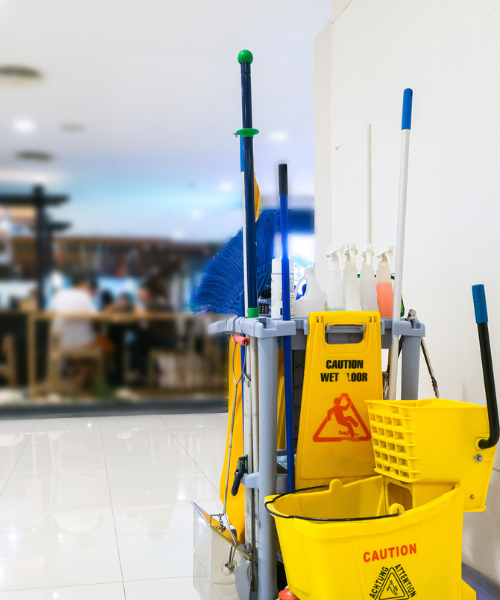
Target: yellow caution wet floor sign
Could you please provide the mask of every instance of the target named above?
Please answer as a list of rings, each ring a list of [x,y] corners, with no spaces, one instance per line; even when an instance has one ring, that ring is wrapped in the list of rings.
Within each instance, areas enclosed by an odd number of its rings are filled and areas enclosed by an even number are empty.
[[[374,462],[366,399],[383,399],[381,352],[380,314],[375,312],[364,312],[331,311],[310,314],[297,453],[296,478],[296,489],[327,483],[332,479],[369,476],[373,474]]]

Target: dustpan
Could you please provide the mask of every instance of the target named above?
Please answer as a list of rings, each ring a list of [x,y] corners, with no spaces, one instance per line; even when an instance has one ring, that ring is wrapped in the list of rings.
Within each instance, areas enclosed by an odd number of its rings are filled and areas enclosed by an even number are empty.
[[[251,578],[251,561],[243,546],[234,539],[229,531],[219,520],[216,516],[208,514],[200,507],[196,503],[192,502],[194,509],[194,585],[202,600],[250,600]]]

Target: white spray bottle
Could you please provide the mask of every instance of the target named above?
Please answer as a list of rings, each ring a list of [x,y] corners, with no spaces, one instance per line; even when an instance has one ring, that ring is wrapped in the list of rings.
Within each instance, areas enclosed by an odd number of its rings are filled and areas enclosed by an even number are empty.
[[[386,318],[392,318],[393,310],[393,302],[394,294],[391,277],[390,259],[392,258],[393,246],[387,246],[381,250],[379,257],[380,261],[378,265],[377,274],[377,281],[376,285],[379,310],[381,317]]]
[[[331,311],[335,311],[344,310],[344,304],[343,291],[340,267],[340,262],[344,249],[344,245],[340,244],[330,245],[327,250],[327,256],[328,260],[326,274],[325,286],[323,291],[326,298],[326,310]]]
[[[376,282],[372,258],[374,254],[371,244],[368,244],[362,254],[363,258],[363,262],[361,267],[360,282],[360,292],[362,311],[379,311],[377,296]]]
[[[357,273],[356,260],[357,251],[355,242],[348,245],[348,246],[345,252],[346,259],[344,269],[343,284],[344,306],[346,311],[361,311],[360,287]]]
[[[308,318],[310,312],[323,312],[325,309],[325,297],[319,285],[315,276],[315,266],[307,266],[304,270],[304,274],[297,284],[295,291],[295,299],[302,288],[302,284],[306,282],[306,290],[303,296],[299,299],[295,301],[295,317]]]

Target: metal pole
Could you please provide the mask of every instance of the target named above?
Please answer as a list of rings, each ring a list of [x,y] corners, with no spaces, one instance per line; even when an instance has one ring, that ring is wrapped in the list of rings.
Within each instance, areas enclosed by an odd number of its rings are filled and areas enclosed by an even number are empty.
[[[294,436],[293,409],[292,355],[291,337],[286,335],[283,339],[284,347],[284,374],[285,396],[286,430],[287,474],[287,492],[295,492],[295,459]],[[287,164],[278,165],[279,173],[280,219],[282,247],[282,305],[283,321],[290,321],[291,317],[290,294],[290,281],[288,247],[288,187]]]
[[[249,354],[251,368],[250,395],[251,399],[250,416],[251,438],[249,442],[249,452],[252,456],[252,470],[248,472],[259,472],[259,424],[258,420],[259,410],[259,405],[258,384],[259,380],[258,359],[258,342],[257,338],[251,338],[251,342],[247,350]],[[257,547],[258,533],[258,504],[259,492],[257,488],[249,489],[245,491],[251,496],[251,505],[246,512],[245,521],[246,525],[251,531],[251,539],[252,545],[254,566],[252,575],[254,582],[258,581],[258,551]]]
[[[258,131],[253,129],[252,120],[251,73],[251,65],[253,58],[251,52],[244,50],[237,55],[241,66],[242,112],[243,128],[237,132],[243,139],[244,192],[245,196],[245,239],[246,261],[247,291],[246,297],[248,303],[246,316],[252,318],[258,317],[258,298],[257,275],[256,240],[255,209],[254,174],[253,137]]]
[[[42,185],[38,185],[33,188],[34,203],[36,214],[35,243],[36,247],[36,270],[37,292],[38,309],[43,310],[45,306],[45,296],[44,292],[45,282],[45,246],[44,241],[45,219],[45,215],[43,199],[44,191]]]
[[[247,457],[247,469],[248,473],[252,473],[256,471],[253,457],[252,444],[253,435],[252,420],[252,397],[251,382],[246,376],[242,383],[243,423],[243,452]],[[245,498],[245,546],[250,553],[255,547],[254,535],[254,489],[247,487],[244,488]],[[247,374],[252,371],[251,365],[252,355],[250,349],[257,344],[257,340],[251,337],[250,346],[246,347],[242,347],[242,360],[244,352],[245,356]]]
[[[412,336],[403,336],[402,341],[402,363],[401,386],[401,400],[418,400],[419,375],[420,353],[421,338]]]
[[[53,270],[54,261],[53,258],[53,232],[50,220],[48,216],[46,216],[45,223],[45,233],[44,237],[45,253],[45,267],[46,275],[50,276]]]
[[[394,288],[393,319],[394,324],[400,319],[401,309],[403,267],[405,233],[408,168],[410,133],[411,129],[412,97],[413,93],[411,89],[405,89],[403,101],[402,132],[400,178],[397,234],[396,257]],[[393,335],[391,349],[391,366],[389,376],[389,400],[395,400],[397,393],[397,383],[399,340],[398,335]]]
[[[265,509],[265,498],[276,493],[277,461],[277,402],[278,380],[278,338],[262,338],[258,340],[259,390],[259,519],[258,542],[258,600],[275,600],[277,596],[277,539],[274,521]]]

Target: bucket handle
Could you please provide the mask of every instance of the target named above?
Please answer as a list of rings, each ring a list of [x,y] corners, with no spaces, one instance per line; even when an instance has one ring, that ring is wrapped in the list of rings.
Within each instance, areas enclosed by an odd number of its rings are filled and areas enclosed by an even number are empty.
[[[488,439],[480,439],[478,445],[480,449],[485,450],[496,446],[500,437],[500,426],[492,359],[488,326],[488,320],[486,300],[484,285],[473,285],[472,290],[476,323],[477,323],[481,356],[488,415],[490,433]]]
[[[340,519],[329,518],[307,517],[295,515],[285,515],[276,513],[270,509],[268,505],[272,504],[276,501],[288,495],[301,492],[305,492],[323,489],[329,489],[329,485],[325,485],[319,486],[299,489],[294,492],[288,492],[277,495],[271,500],[265,502],[265,508],[268,513],[275,518],[290,519],[297,519],[306,521],[323,522],[351,522],[360,521],[377,520],[401,516],[399,512],[392,514],[367,517],[339,518]]]

